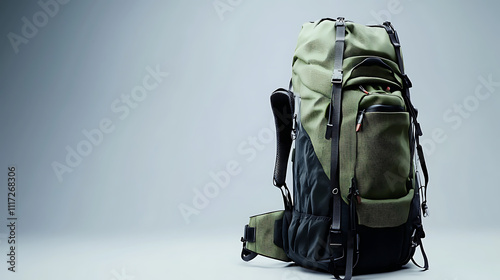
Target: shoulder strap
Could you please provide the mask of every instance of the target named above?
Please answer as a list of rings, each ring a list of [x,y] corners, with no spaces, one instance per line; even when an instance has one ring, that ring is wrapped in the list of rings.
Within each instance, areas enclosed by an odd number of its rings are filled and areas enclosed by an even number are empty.
[[[281,190],[285,206],[285,210],[291,210],[292,206],[292,202],[290,193],[286,185],[286,174],[289,156],[293,140],[292,135],[294,119],[294,97],[292,91],[280,88],[272,92],[270,99],[276,127],[277,149],[273,180],[273,184]]]

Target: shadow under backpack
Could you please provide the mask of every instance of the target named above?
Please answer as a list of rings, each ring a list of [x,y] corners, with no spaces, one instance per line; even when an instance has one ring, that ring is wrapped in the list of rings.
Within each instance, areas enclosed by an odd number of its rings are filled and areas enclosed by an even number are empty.
[[[292,79],[288,90],[280,88],[273,92],[270,97],[277,131],[277,151],[273,184],[281,190],[285,209],[251,217],[244,229],[242,259],[248,261],[259,255],[287,262],[292,261],[304,267],[330,272],[338,279],[351,279],[352,275],[397,270],[411,260],[422,269],[428,269],[428,261],[420,239],[425,237],[421,217],[427,215],[426,196],[428,173],[419,139],[422,133],[417,117],[417,109],[411,104],[409,90],[411,83],[404,71],[399,39],[391,23],[369,26],[353,23],[342,18],[332,19],[327,18],[303,24],[292,62]],[[286,171],[290,153],[293,170],[293,202],[285,181]],[[421,267],[412,258],[419,245],[424,263]],[[424,183],[420,182],[419,167],[424,176]]]

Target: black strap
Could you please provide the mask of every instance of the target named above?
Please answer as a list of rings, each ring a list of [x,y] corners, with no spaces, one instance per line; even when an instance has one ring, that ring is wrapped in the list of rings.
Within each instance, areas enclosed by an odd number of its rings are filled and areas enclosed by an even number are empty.
[[[424,177],[424,184],[422,194],[423,198],[421,208],[422,208],[423,216],[426,217],[428,216],[427,195],[428,176],[428,172],[424,156],[423,149],[420,143],[419,144],[419,139],[418,137],[416,138],[417,144],[417,152]],[[417,186],[420,187],[422,186]]]
[[[415,132],[414,134],[416,145],[417,154],[420,162],[424,176],[424,180],[423,193],[424,198],[422,204],[422,209],[424,217],[428,215],[428,211],[427,200],[426,196],[429,177],[425,159],[422,147],[419,141],[419,137],[423,135],[421,127],[417,119],[418,112],[411,102],[410,97],[410,89],[412,85],[410,80],[404,71],[404,67],[401,55],[401,48],[399,38],[396,31],[393,26],[390,22],[386,21],[383,24],[395,49],[398,64],[403,80],[403,88],[404,92],[403,96],[406,106],[407,106],[415,128]],[[411,153],[411,158],[413,158],[414,151],[412,148]],[[411,169],[410,172],[414,172]]]
[[[428,215],[427,196],[427,189],[429,178],[428,172],[425,160],[422,146],[420,144],[419,137],[423,135],[421,127],[417,120],[418,112],[411,102],[409,89],[412,85],[410,80],[405,73],[402,59],[399,39],[396,31],[390,22],[384,22],[383,24],[395,49],[398,64],[403,80],[403,85],[404,93],[403,98],[407,106],[415,128],[414,137],[417,153],[424,176],[424,186],[418,186],[419,188],[423,187],[423,201],[421,206],[424,217]],[[420,248],[424,261],[423,267],[416,263],[413,257],[411,259],[416,266],[425,270],[429,269],[429,264],[427,256],[424,249],[423,244],[421,239],[425,237],[425,233],[421,224],[416,228],[412,237],[412,247],[420,247]],[[411,158],[413,158],[413,148],[412,153]],[[410,172],[414,172],[411,169]]]
[[[273,180],[273,184],[281,190],[283,199],[284,200],[285,210],[291,210],[292,206],[292,202],[290,193],[286,184],[286,174],[289,156],[293,140],[292,134],[293,130],[294,115],[294,97],[292,91],[281,88],[274,91],[271,95],[270,99],[276,127],[277,147],[276,157]]]
[[[248,224],[245,227],[244,231],[244,235],[241,239],[241,242],[243,242],[243,248],[241,254],[241,258],[245,261],[249,261],[255,258],[258,254],[254,252],[247,249],[246,246],[246,242],[255,242],[256,240],[256,228],[252,227],[251,226],[250,228]]]
[[[331,157],[330,182],[332,189],[333,200],[332,211],[332,222],[329,237],[330,259],[329,271],[338,279],[343,279],[348,280],[352,278],[354,243],[354,238],[349,231],[346,249],[347,249],[345,273],[345,277],[341,278],[338,273],[339,269],[337,264],[344,256],[344,249],[342,243],[341,220],[341,211],[342,199],[340,189],[338,176],[339,154],[339,142],[341,118],[342,85],[343,79],[343,62],[345,34],[346,29],[345,26],[344,18],[338,17],[335,24],[336,30],[334,53],[334,64],[332,77],[331,81],[332,83],[331,102],[329,108],[329,114],[325,137],[327,139],[331,139]]]
[[[338,176],[339,152],[338,154],[341,116],[342,83],[343,77],[343,71],[342,73],[345,32],[344,18],[338,18],[336,22],[336,37],[334,53],[334,68],[332,78],[332,85],[331,102],[329,118],[330,120],[327,126],[327,133],[326,138],[331,140],[331,157],[330,182],[332,187],[333,201],[333,208],[331,229],[339,231],[340,229],[341,205],[341,197]]]
[[[242,260],[246,261],[247,262],[255,258],[258,254],[245,248],[245,243],[247,242],[244,242],[242,252],[241,251],[241,256]]]
[[[425,237],[425,233],[422,226],[418,226],[414,231],[414,232],[412,236],[412,246],[413,248],[420,247],[420,250],[424,261],[424,265],[422,266],[417,263],[412,256],[411,261],[418,267],[424,270],[428,270],[429,268],[429,262],[422,243],[421,239]]]

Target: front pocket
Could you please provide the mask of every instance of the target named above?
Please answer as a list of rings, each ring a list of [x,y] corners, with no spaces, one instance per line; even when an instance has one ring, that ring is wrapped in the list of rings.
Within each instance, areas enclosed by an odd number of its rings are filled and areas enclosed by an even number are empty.
[[[357,117],[356,132],[357,142],[355,175],[362,202],[358,206],[358,222],[363,225],[371,227],[390,227],[399,226],[407,220],[412,193],[408,188],[408,183],[411,164],[411,159],[409,141],[409,115],[402,106],[376,104],[360,110]]]
[[[357,148],[356,177],[361,197],[369,199],[392,199],[399,198],[406,195],[408,191],[406,187],[410,168],[409,125],[409,116],[402,107],[387,105],[373,105],[360,112],[357,124]]]
[[[360,203],[357,205],[358,223],[365,226],[373,228],[387,228],[400,226],[405,223],[408,219],[412,199],[414,195],[414,191],[412,188],[405,196],[395,199],[379,199],[375,200],[362,198]]]

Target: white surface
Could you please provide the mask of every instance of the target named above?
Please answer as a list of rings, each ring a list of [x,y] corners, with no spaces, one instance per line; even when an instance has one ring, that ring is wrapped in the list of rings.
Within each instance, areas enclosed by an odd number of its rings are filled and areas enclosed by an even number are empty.
[[[0,272],[0,279],[75,280],[100,279],[111,280],[200,279],[275,279],[285,280],[332,279],[330,275],[262,257],[258,257],[246,264],[239,257],[241,246],[237,232],[214,233],[209,231],[195,234],[149,234],[130,236],[83,238],[49,238],[22,240],[19,255],[19,270],[14,277],[3,269]],[[428,231],[428,237],[423,241],[430,260],[430,270],[422,272],[412,264],[408,264],[404,269],[394,272],[356,276],[354,279],[425,279],[440,280],[499,279],[497,273],[498,249],[500,249],[499,231],[488,231],[466,232],[462,231],[436,232]]]

